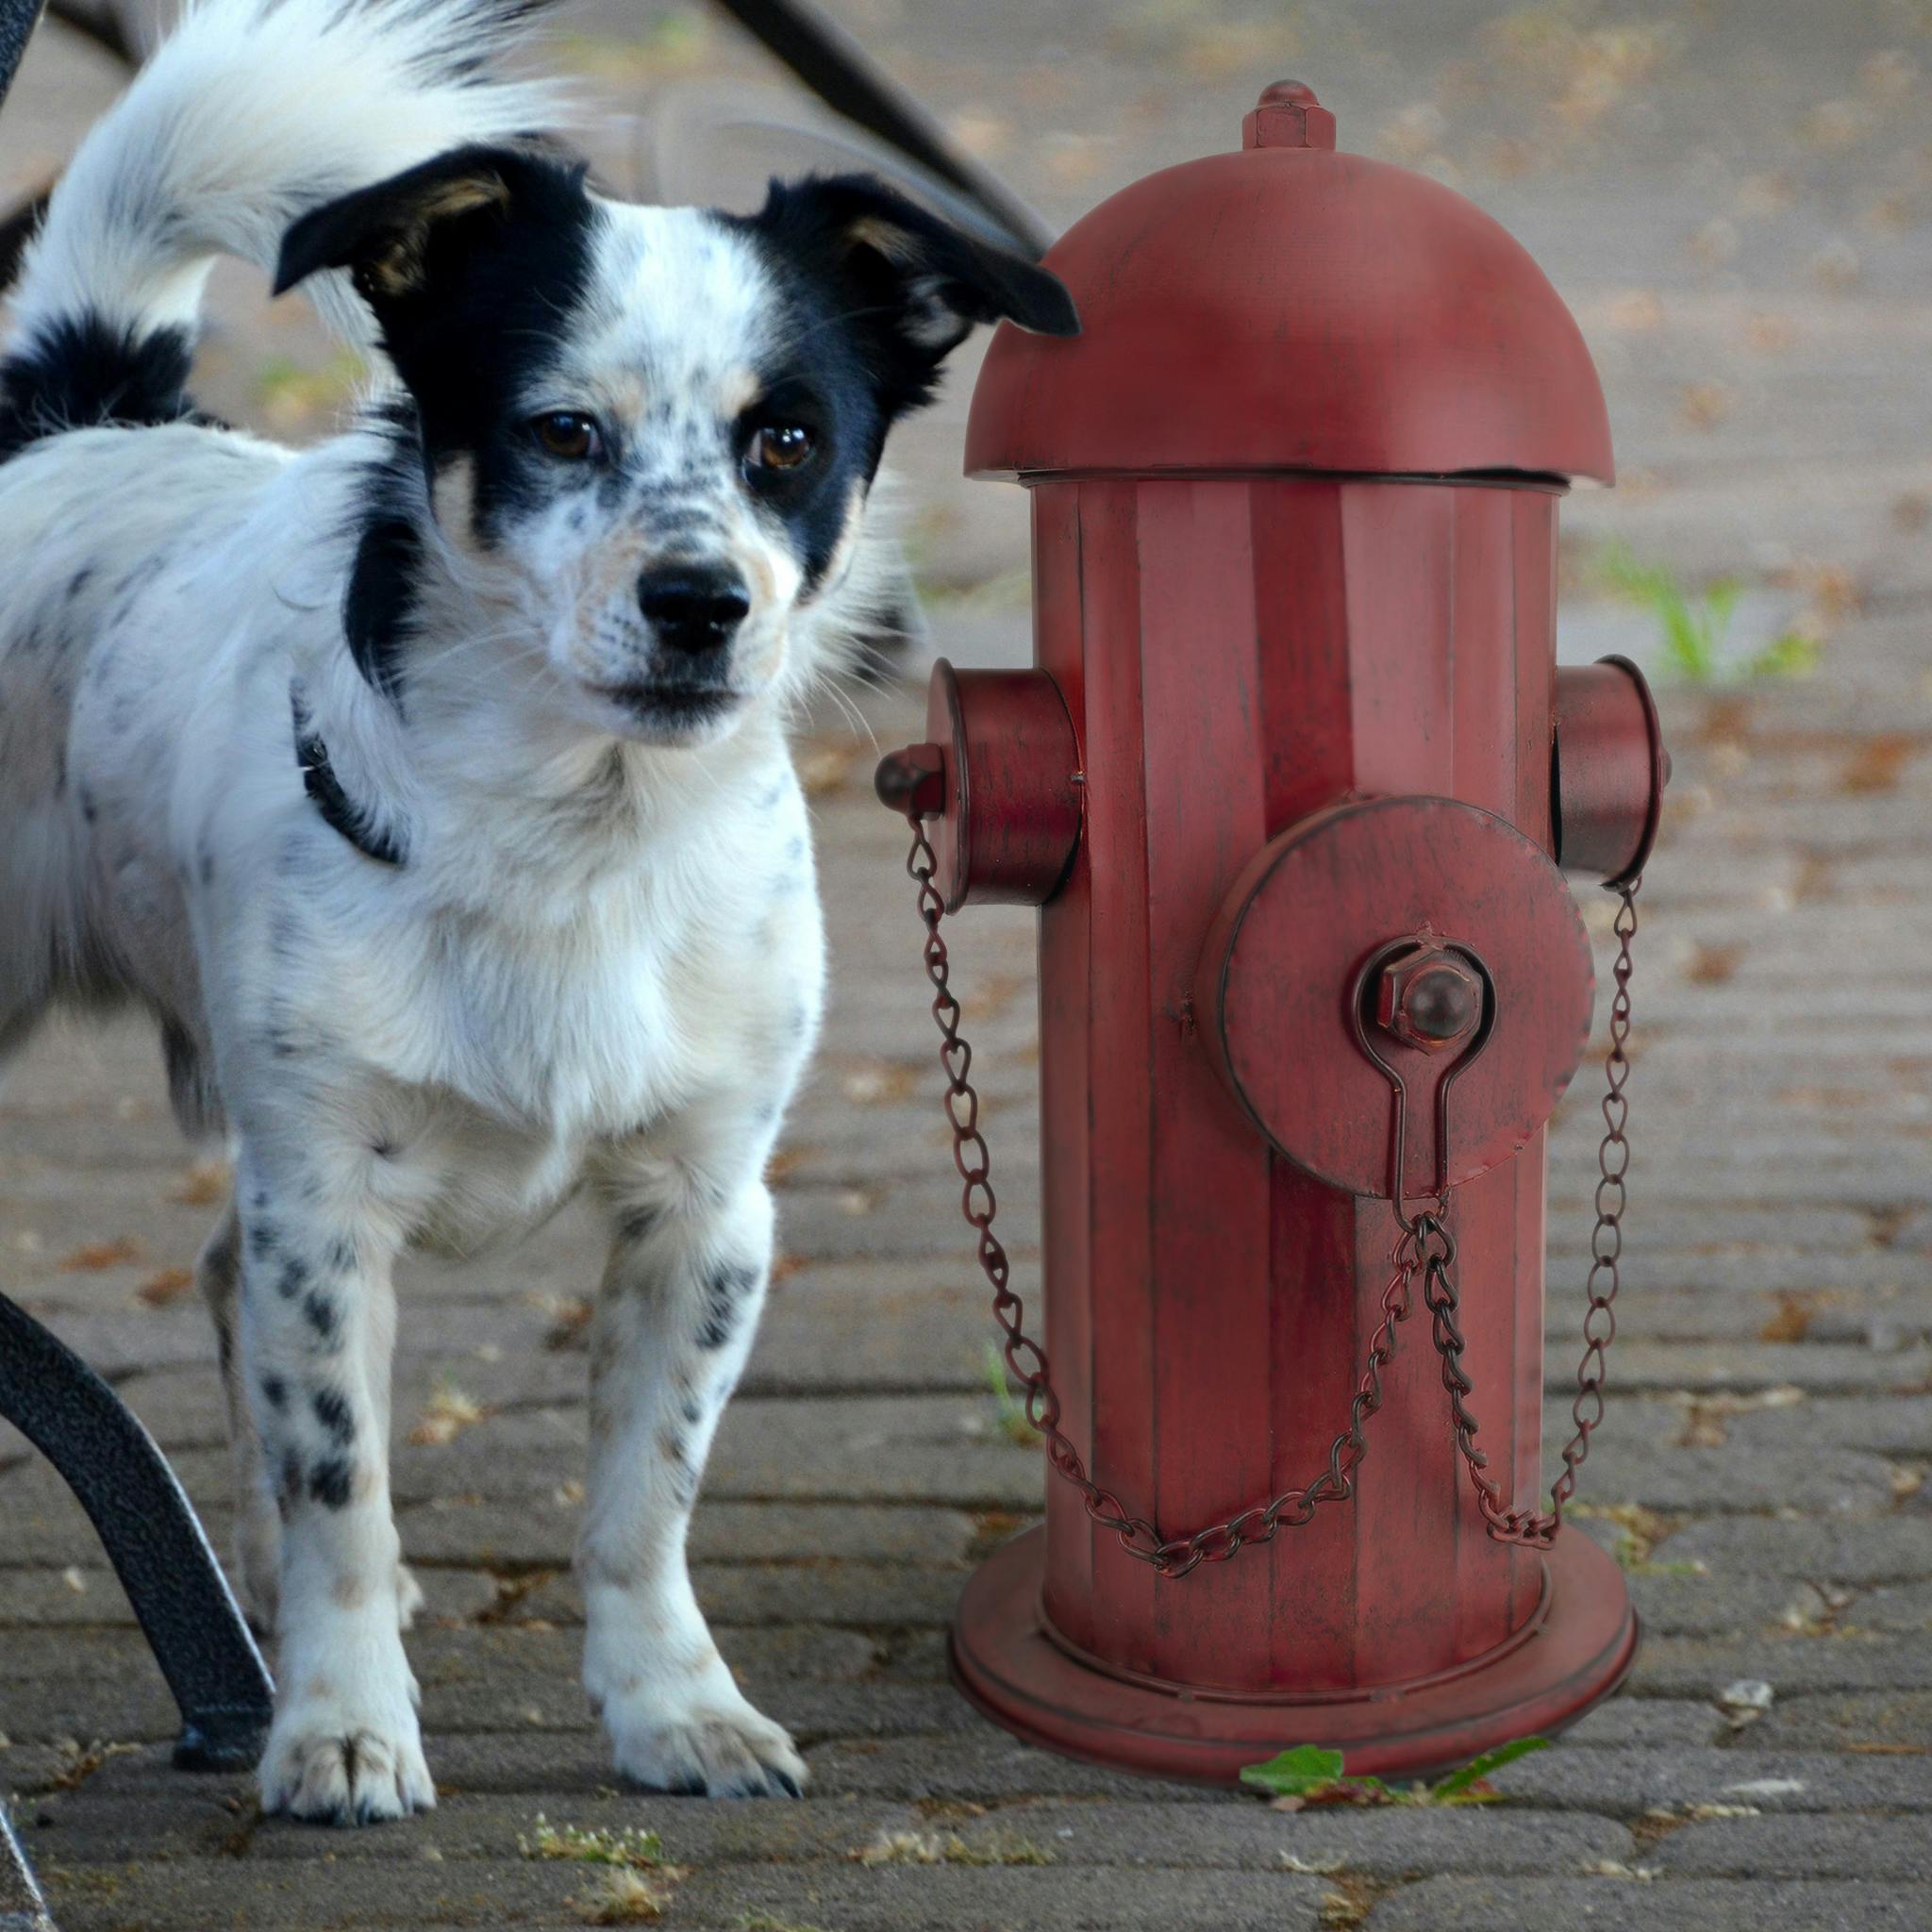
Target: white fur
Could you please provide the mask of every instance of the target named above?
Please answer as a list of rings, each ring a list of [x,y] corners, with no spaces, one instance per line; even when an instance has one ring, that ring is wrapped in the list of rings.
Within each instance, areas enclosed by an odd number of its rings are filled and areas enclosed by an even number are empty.
[[[22,335],[111,292],[110,321],[193,324],[211,262],[223,253],[270,269],[289,223],[307,208],[374,182],[458,145],[500,140],[556,123],[565,107],[562,92],[549,83],[466,82],[463,66],[490,57],[510,39],[496,0],[191,0],[178,25],[142,71],[138,85],[81,144],[56,192],[53,216],[27,258],[14,311]],[[337,277],[314,291],[333,322],[360,342],[370,339],[366,315]]]
[[[0,466],[0,1052],[21,1041],[52,1002],[130,996],[153,1009],[215,1093],[233,1138],[238,1197],[201,1266],[217,1319],[240,1328],[231,1401],[241,1485],[242,1580],[260,1617],[280,1619],[279,1704],[259,1782],[268,1807],[343,1823],[392,1817],[434,1803],[399,1626],[410,1597],[388,1503],[391,1264],[415,1241],[464,1251],[536,1222],[583,1186],[609,1218],[612,1247],[593,1325],[592,1471],[581,1555],[589,1620],[585,1674],[623,1770],[649,1782],[726,1793],[795,1789],[806,1773],[784,1732],[747,1705],[712,1645],[685,1571],[685,1526],[716,1422],[750,1346],[773,1245],[764,1165],[818,1024],[824,968],[806,810],[784,741],[785,718],[865,597],[863,543],[810,604],[774,535],[708,454],[719,395],[740,380],[765,314],[756,258],[696,213],[608,208],[597,325],[574,346],[585,383],[641,370],[661,414],[664,461],[651,502],[676,500],[758,581],[742,644],[745,698],[727,730],[685,745],[643,742],[586,690],[629,596],[586,600],[598,569],[622,584],[653,545],[651,503],[622,505],[590,541],[542,524],[487,552],[463,536],[461,475],[450,476],[404,705],[373,691],[349,659],[339,619],[359,479],[379,442],[370,428],[296,456],[244,435],[184,425],[58,434]],[[17,346],[86,304],[135,328],[187,322],[214,248],[269,261],[291,215],[449,146],[530,125],[550,96],[525,87],[451,85],[449,60],[494,39],[474,0],[208,0],[90,138],[58,192],[16,303]],[[299,685],[347,792],[376,824],[407,834],[408,863],[380,866],[327,825],[304,793],[291,744],[291,684]]]

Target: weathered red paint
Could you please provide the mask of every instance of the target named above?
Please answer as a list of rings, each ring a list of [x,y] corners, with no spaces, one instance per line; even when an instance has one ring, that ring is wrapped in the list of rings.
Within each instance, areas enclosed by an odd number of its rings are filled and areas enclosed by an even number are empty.
[[[1569,476],[1611,475],[1602,395],[1573,321],[1525,254],[1483,214],[1431,182],[1332,149],[1333,121],[1306,90],[1284,84],[1248,116],[1249,147],[1139,182],[1077,224],[1048,257],[1079,302],[1087,333],[1066,343],[1000,332],[974,400],[968,468],[1017,475],[1032,492],[1038,673],[1058,692],[1070,741],[1038,685],[1001,691],[1048,756],[1015,759],[965,677],[934,695],[934,738],[965,765],[940,817],[970,792],[974,821],[946,891],[1040,899],[1045,1334],[1064,1426],[1097,1480],[1174,1536],[1215,1522],[1319,1473],[1342,1421],[1390,1268],[1390,1087],[1357,1044],[1350,1001],[1374,1024],[1377,959],[1446,947],[1492,987],[1482,1028],[1440,1054],[1376,1033],[1428,1113],[1436,1081],[1458,1061],[1441,1149],[1424,1122],[1405,1181],[1414,1189],[1447,1166],[1468,1355],[1491,1464],[1531,1501],[1541,1481],[1544,1121],[1583,1051],[1591,997],[1589,947],[1555,864],[1555,511]],[[1573,1530],[1546,1558],[1489,1538],[1459,1467],[1439,1370],[1421,1317],[1403,1329],[1352,1498],[1176,1581],[1129,1558],[1067,1484],[1049,1480],[1046,1524],[1005,1548],[969,1584],[953,1638],[956,1676],[984,1710],[1035,1741],[1148,1772],[1219,1778],[1296,1741],[1341,1744],[1354,1770],[1409,1774],[1571,1719],[1620,1681],[1636,1626],[1617,1567]],[[1636,851],[1630,800],[1662,770],[1607,686],[1573,713],[1591,771],[1561,802],[1565,841],[1606,865]],[[930,784],[931,747],[893,785]]]
[[[943,803],[932,808],[938,886],[948,910],[957,910],[970,895],[976,903],[1042,904],[1064,877],[1078,839],[1080,820],[1078,754],[1072,724],[1058,688],[1045,672],[961,672],[941,658],[935,668],[928,691],[927,741],[942,750]]]
[[[1641,874],[1655,841],[1670,765],[1654,700],[1640,671],[1624,658],[1607,658],[1591,666],[1564,667],[1557,672],[1552,791],[1557,827],[1557,858],[1565,868],[1615,880]]]

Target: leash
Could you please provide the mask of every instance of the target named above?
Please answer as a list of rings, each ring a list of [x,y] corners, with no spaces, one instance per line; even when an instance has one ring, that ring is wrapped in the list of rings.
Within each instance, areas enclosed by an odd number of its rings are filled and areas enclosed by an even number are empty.
[[[958,151],[935,118],[879,69],[854,40],[809,0],[716,0],[716,4],[751,34],[825,105],[959,192],[1008,237],[1012,247],[1037,260],[1052,239],[1042,221],[993,175]]]

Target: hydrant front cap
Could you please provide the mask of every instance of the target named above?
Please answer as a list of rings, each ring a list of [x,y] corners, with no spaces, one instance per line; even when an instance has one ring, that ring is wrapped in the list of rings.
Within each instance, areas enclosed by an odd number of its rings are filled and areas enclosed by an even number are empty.
[[[1424,175],[1334,148],[1334,119],[1300,83],[1276,83],[1245,118],[1246,147],[1155,173],[1108,198],[1066,232],[1044,258],[1074,296],[1084,325],[1077,339],[1034,337],[1003,323],[990,346],[969,414],[965,469],[974,475],[1296,469],[1422,475],[1499,473],[1613,480],[1610,437],[1601,385],[1574,319],[1524,248],[1474,204]]]

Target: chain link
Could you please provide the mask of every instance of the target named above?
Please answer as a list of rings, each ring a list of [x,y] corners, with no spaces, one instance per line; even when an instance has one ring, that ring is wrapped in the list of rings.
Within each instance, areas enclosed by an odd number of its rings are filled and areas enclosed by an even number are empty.
[[[1450,1270],[1455,1257],[1454,1239],[1446,1236],[1447,1251],[1425,1258],[1423,1295],[1450,1402],[1457,1441],[1491,1536],[1500,1541],[1543,1550],[1552,1546],[1575,1489],[1578,1471],[1588,1457],[1591,1434],[1604,1419],[1607,1352],[1616,1334],[1614,1305],[1620,1286],[1622,1219],[1627,1204],[1627,1084],[1631,1064],[1626,1051],[1631,1021],[1632,942],[1638,926],[1635,900],[1641,877],[1612,887],[1620,901],[1613,929],[1619,942],[1610,1013],[1606,1092],[1601,1105],[1606,1129],[1598,1153],[1599,1169],[1583,1331],[1585,1341],[1572,1409],[1574,1433],[1561,1454],[1563,1469],[1552,1486],[1550,1511],[1506,1507],[1498,1483],[1487,1473],[1488,1457],[1474,1443],[1479,1427],[1467,1404],[1474,1386],[1459,1363],[1466,1345],[1458,1323],[1458,1300]]]
[[[1061,1410],[1045,1351],[1025,1332],[1024,1300],[1011,1290],[1009,1259],[992,1226],[997,1208],[976,1090],[971,1084],[972,1047],[960,1033],[961,1008],[950,986],[949,954],[941,932],[945,902],[934,883],[937,861],[917,809],[907,812],[913,839],[906,868],[918,889],[918,910],[925,931],[923,961],[935,992],[930,1008],[942,1040],[940,1056],[948,1082],[944,1100],[962,1191],[962,1216],[977,1235],[977,1259],[991,1286],[1007,1370],[1024,1391],[1026,1419],[1044,1441],[1048,1463],[1081,1494],[1089,1518],[1115,1535],[1127,1555],[1175,1579],[1308,1522],[1319,1505],[1353,1495],[1356,1471],[1366,1452],[1365,1425],[1383,1402],[1382,1373],[1393,1356],[1396,1327],[1410,1315],[1419,1273],[1455,1420],[1457,1446],[1469,1469],[1491,1536],[1545,1548],[1554,1536],[1603,1409],[1604,1354],[1612,1339],[1628,1151],[1625,1137],[1630,958],[1637,881],[1619,889],[1617,992],[1612,1006],[1606,1116],[1585,1332],[1587,1346],[1573,1410],[1577,1434],[1565,1451],[1551,1515],[1507,1509],[1474,1439],[1478,1426],[1465,1403],[1474,1387],[1458,1366],[1463,1348],[1451,1270],[1457,1252],[1443,1194],[1405,1222],[1390,1254],[1391,1271],[1345,1425],[1332,1444],[1325,1468],[1310,1481],[1191,1535],[1170,1539],[1091,1478],[1079,1452],[1059,1426]]]

